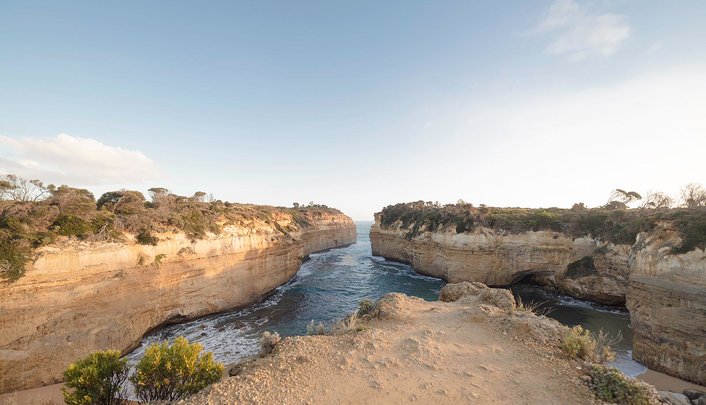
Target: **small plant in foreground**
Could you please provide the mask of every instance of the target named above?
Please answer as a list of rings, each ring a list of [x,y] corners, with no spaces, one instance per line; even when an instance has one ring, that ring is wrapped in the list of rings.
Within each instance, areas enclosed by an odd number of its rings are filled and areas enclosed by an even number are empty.
[[[360,318],[359,319],[358,311],[354,311],[354,312],[347,316],[343,319],[336,323],[333,328],[334,332],[341,334],[350,332],[354,331],[356,332],[364,330],[363,326],[361,326],[359,322]]]
[[[260,356],[265,356],[269,354],[273,351],[275,347],[281,340],[280,335],[276,332],[272,332],[264,331],[261,337],[260,344],[261,351],[260,352]]]
[[[358,314],[361,316],[367,315],[373,312],[375,308],[375,302],[370,299],[366,298],[364,298],[359,302],[358,307]]]
[[[144,355],[137,365],[135,373],[130,377],[130,381],[133,383],[137,397],[144,402],[161,401],[173,401],[185,398],[197,392],[220,379],[223,372],[223,365],[214,361],[212,353],[201,354],[202,346],[196,343],[190,344],[186,338],[179,336],[170,347],[167,341],[157,344],[152,344],[146,350]]]
[[[653,403],[653,395],[649,387],[645,384],[634,379],[628,378],[615,368],[598,365],[594,365],[589,372],[592,380],[591,387],[599,399],[612,403],[631,405],[644,405]]]
[[[307,326],[307,330],[306,328],[307,335],[326,335],[327,333],[326,328],[324,324],[320,322],[317,325],[313,319]]]
[[[124,400],[120,398],[123,392],[123,385],[127,378],[128,374],[127,359],[120,359],[120,352],[116,350],[110,350],[96,352],[70,365],[64,373],[65,386],[62,390],[66,404],[71,405],[103,404],[112,405],[123,404]]]
[[[595,343],[595,358],[597,362],[604,363],[615,359],[615,353],[611,347],[623,340],[621,330],[614,336],[600,328],[600,330],[596,333],[591,333],[591,337]]]
[[[547,302],[538,302],[532,301],[528,303],[523,302],[519,295],[516,299],[516,310],[520,312],[529,312],[539,316],[546,316],[552,312],[553,312],[553,308],[547,307],[542,306]]]
[[[590,332],[579,325],[577,325],[565,332],[561,348],[567,354],[572,357],[587,360],[594,359],[596,344],[591,336]]]

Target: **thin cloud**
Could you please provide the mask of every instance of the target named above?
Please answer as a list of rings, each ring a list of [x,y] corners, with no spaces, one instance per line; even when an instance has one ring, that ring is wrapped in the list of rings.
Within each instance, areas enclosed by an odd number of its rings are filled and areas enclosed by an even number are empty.
[[[13,138],[0,135],[0,148],[5,156],[0,159],[0,173],[11,173],[30,178],[36,178],[49,182],[74,185],[138,184],[158,177],[159,173],[156,163],[141,152],[108,145],[94,139],[77,137],[65,134],[60,134],[53,138]]]
[[[552,32],[558,35],[546,48],[547,53],[566,57],[570,60],[575,61],[594,56],[609,56],[615,53],[630,35],[631,29],[624,16],[612,14],[595,14],[572,0],[556,0],[549,9],[541,22],[531,30],[529,34],[536,34]]]

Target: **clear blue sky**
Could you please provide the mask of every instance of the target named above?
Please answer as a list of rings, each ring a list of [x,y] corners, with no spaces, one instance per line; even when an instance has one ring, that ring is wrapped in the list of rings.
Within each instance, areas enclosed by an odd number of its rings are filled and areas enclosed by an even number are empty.
[[[386,2],[276,1],[187,1],[53,2],[0,0],[0,170],[89,188],[97,193],[121,187],[140,189],[161,185],[183,195],[202,189],[226,200],[281,205],[313,201],[341,208],[356,219],[368,219],[385,204],[419,199],[454,203],[459,197],[477,204],[524,206],[568,206],[580,200],[592,206],[604,203],[612,188],[676,191],[687,182],[706,182],[706,23],[705,1],[412,1]]]

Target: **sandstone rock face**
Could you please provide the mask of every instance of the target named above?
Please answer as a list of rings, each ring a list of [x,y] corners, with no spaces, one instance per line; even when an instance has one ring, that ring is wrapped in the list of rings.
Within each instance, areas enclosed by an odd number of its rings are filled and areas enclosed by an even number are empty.
[[[669,254],[671,246],[679,244],[679,238],[674,231],[667,226],[662,226],[659,231],[639,237],[638,243],[645,246],[637,252],[630,278],[630,284],[627,299],[627,306],[630,312],[633,331],[633,357],[650,368],[670,374],[701,385],[706,384],[706,253],[699,249],[683,254],[675,255]]]
[[[498,233],[491,229],[479,227],[468,233],[457,233],[452,229],[435,232],[424,232],[410,240],[405,237],[408,230],[393,227],[383,230],[376,219],[370,234],[373,254],[408,263],[417,271],[424,274],[445,279],[452,284],[463,281],[479,282],[493,286],[508,286],[527,276],[532,276],[539,283],[549,285],[571,295],[611,305],[624,304],[628,281],[628,265],[631,251],[629,246],[605,244],[590,238],[574,238],[560,233],[549,231],[526,232],[519,234]]]
[[[127,351],[137,343],[145,332],[162,324],[189,319],[246,305],[254,302],[276,287],[286,282],[297,272],[303,258],[310,253],[356,242],[355,224],[345,215],[326,214],[311,219],[311,226],[289,233],[281,232],[291,223],[291,217],[283,216],[274,224],[259,222],[244,226],[228,226],[220,235],[210,235],[206,239],[191,241],[183,234],[163,234],[155,247],[129,243],[103,243],[65,242],[63,246],[51,246],[41,249],[36,260],[23,278],[11,284],[0,285],[0,393],[58,382],[68,364],[95,350],[116,349]]]
[[[478,282],[496,286],[509,285],[528,275],[541,284],[552,286],[569,295],[607,304],[622,304],[627,299],[633,330],[633,357],[650,368],[700,384],[706,384],[706,253],[699,249],[683,254],[671,254],[671,248],[680,245],[681,240],[669,223],[660,223],[652,232],[640,234],[633,246],[604,244],[589,238],[571,238],[563,234],[547,231],[504,234],[480,227],[469,233],[456,234],[452,228],[432,233],[423,232],[410,240],[406,238],[407,230],[394,226],[382,229],[377,220],[370,232],[373,254],[408,263],[421,273],[445,279],[452,283],[463,281]]]

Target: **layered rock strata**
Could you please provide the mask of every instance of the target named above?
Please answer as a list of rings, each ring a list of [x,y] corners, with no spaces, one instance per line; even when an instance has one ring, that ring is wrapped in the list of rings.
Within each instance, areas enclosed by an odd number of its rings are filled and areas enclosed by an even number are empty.
[[[544,231],[511,234],[480,227],[461,234],[447,228],[434,232],[422,232],[413,237],[397,223],[383,229],[377,217],[370,234],[373,254],[408,263],[418,272],[454,282],[468,281],[497,286],[510,285],[525,277],[530,277],[536,282],[556,288],[572,296],[607,304],[621,304],[627,302],[633,328],[633,357],[648,367],[700,384],[706,384],[706,253],[699,248],[684,254],[672,254],[673,248],[682,244],[679,235],[669,222],[659,223],[651,232],[639,234],[633,246],[607,244],[588,237],[576,238],[558,232]]]
[[[663,226],[656,232],[640,235],[637,243],[645,246],[638,251],[630,276],[630,284],[627,296],[627,306],[630,312],[633,331],[633,357],[650,368],[670,374],[701,385],[706,385],[706,253],[699,249],[680,255],[670,254],[671,247],[677,245],[680,241],[679,236],[668,226]]]
[[[516,234],[504,233],[479,226],[467,233],[456,233],[451,227],[435,232],[423,232],[412,238],[405,237],[409,231],[397,226],[382,228],[377,219],[370,232],[373,254],[410,264],[416,271],[454,283],[464,281],[480,282],[492,286],[508,286],[526,277],[531,277],[537,282],[554,287],[570,295],[610,305],[624,305],[628,281],[628,267],[631,251],[629,246],[604,243],[588,237],[576,238],[560,233],[549,231],[533,231]]]
[[[250,304],[295,275],[304,257],[311,253],[352,243],[356,240],[355,226],[350,218],[341,214],[320,214],[307,219],[311,225],[300,227],[289,214],[282,214],[273,221],[263,222],[258,220],[237,226],[226,226],[221,233],[192,241],[183,233],[162,234],[156,246],[127,243],[94,243],[71,241],[42,248],[23,278],[13,283],[0,285],[0,393],[58,382],[68,364],[92,351],[104,349],[127,350],[135,345],[146,332],[163,324],[177,322]]]

